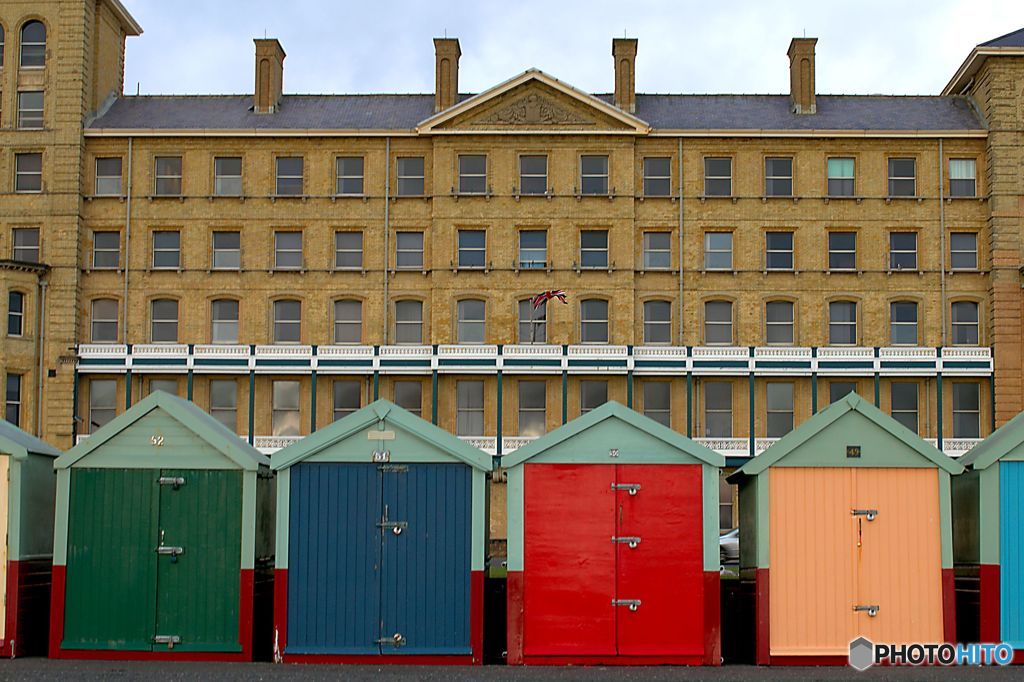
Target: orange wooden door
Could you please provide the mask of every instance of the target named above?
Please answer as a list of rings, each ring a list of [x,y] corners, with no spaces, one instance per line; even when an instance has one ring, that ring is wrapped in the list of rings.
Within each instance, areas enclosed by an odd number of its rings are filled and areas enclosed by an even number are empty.
[[[943,642],[940,526],[938,488],[938,471],[934,469],[873,469],[855,470],[855,509],[878,510],[874,520],[868,521],[866,516],[857,516],[858,562],[857,605],[878,605],[877,615],[871,616],[863,611],[856,613],[856,628],[850,639],[862,636],[883,643]]]
[[[769,574],[770,652],[772,656],[823,656],[847,654],[855,622],[853,608],[857,587],[853,516],[850,512],[854,494],[853,470],[846,468],[799,468],[773,467],[769,474]]]

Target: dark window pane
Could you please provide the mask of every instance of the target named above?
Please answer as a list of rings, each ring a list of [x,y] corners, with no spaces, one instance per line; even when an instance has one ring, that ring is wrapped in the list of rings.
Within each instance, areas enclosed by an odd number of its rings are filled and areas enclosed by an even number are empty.
[[[829,270],[852,270],[856,268],[856,234],[852,232],[832,232],[828,234],[829,252]]]

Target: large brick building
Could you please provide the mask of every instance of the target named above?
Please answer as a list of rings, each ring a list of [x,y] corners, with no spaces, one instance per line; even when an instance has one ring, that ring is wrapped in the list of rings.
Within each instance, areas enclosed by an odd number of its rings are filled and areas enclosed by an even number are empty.
[[[4,325],[0,355],[7,418],[65,448],[156,388],[186,396],[268,452],[381,395],[499,455],[611,398],[716,447],[738,464],[836,398],[854,389],[951,454],[959,454],[1022,409],[1021,232],[1024,209],[1024,29],[975,47],[941,95],[924,97],[815,95],[814,39],[794,39],[790,46],[790,95],[644,95],[634,90],[635,39],[613,39],[612,94],[589,94],[533,69],[475,95],[458,93],[459,41],[435,39],[436,92],[422,95],[282,95],[284,51],[276,40],[255,40],[254,96],[122,96],[124,41],[142,30],[117,0],[7,0],[0,8],[0,246]],[[534,312],[529,297],[547,289],[564,289],[569,304],[552,301]],[[731,524],[730,496],[724,496],[723,527]]]

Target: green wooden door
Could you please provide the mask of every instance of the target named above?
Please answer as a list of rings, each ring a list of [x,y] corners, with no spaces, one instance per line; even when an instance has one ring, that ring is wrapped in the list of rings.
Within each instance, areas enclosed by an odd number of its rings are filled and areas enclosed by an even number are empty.
[[[168,640],[173,641],[173,650],[232,652],[240,652],[239,631],[242,473],[237,471],[163,470],[160,479],[158,544],[164,549],[157,553],[155,650],[168,650]]]
[[[149,650],[152,646],[155,599],[156,564],[154,529],[156,525],[159,497],[156,472],[152,470],[106,469],[82,469],[71,471],[64,633],[62,647],[68,649]]]

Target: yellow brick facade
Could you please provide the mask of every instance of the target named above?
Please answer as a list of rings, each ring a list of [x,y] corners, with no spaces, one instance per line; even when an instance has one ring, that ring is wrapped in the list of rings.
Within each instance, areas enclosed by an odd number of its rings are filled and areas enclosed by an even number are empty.
[[[89,430],[93,381],[115,380],[117,412],[148,393],[152,380],[174,379],[176,392],[209,409],[211,380],[236,382],[236,432],[250,437],[273,436],[273,382],[298,380],[300,435],[334,419],[333,381],[358,381],[362,405],[378,397],[393,398],[395,381],[419,381],[422,416],[456,432],[458,381],[484,381],[483,434],[497,437],[519,435],[518,382],[545,381],[545,425],[549,431],[581,412],[581,381],[607,380],[607,397],[645,411],[645,385],[669,383],[671,427],[695,437],[708,436],[704,403],[707,382],[730,383],[732,438],[753,441],[768,436],[767,391],[771,382],[793,382],[793,421],[797,424],[828,403],[831,383],[847,382],[888,412],[893,381],[914,383],[918,394],[918,433],[927,439],[956,438],[952,394],[959,381],[978,385],[979,437],[1022,409],[1020,234],[1024,189],[1020,126],[1024,120],[1023,57],[988,59],[968,91],[983,116],[976,129],[940,131],[793,131],[652,129],[614,106],[527,71],[516,86],[453,108],[454,115],[417,129],[327,130],[239,130],[100,129],[86,126],[123,88],[124,40],[139,29],[115,1],[5,2],[0,15],[7,38],[2,72],[0,254],[10,255],[13,228],[40,227],[40,259],[49,269],[0,268],[0,288],[24,290],[28,297],[27,335],[3,341],[3,373],[25,376],[22,425],[64,448]],[[890,303],[917,302],[917,349],[953,349],[951,304],[963,300],[979,304],[978,349],[994,348],[994,371],[938,373],[931,371],[870,370],[761,371],[753,367],[754,348],[767,348],[766,303],[788,300],[794,309],[792,348],[828,349],[830,301],[856,302],[856,347],[869,350],[868,365],[880,367],[878,348],[890,348]],[[260,366],[258,346],[275,345],[273,303],[284,299],[300,301],[302,358],[334,344],[334,301],[361,301],[361,343],[377,358],[396,345],[395,302],[422,301],[426,366],[374,364],[374,369],[314,371],[310,360],[279,371]],[[484,369],[444,370],[437,347],[458,343],[457,303],[469,298],[485,301],[484,344],[505,348],[520,344],[517,303],[547,289],[565,289],[569,304],[548,303],[547,340],[564,363],[553,369]],[[581,347],[581,301],[608,300],[608,348],[624,347],[623,363],[589,371],[572,365],[572,348]],[[223,373],[193,364],[197,347],[213,344],[211,303],[222,298],[239,302],[237,351],[247,364]],[[666,301],[671,311],[669,347],[680,347],[692,371],[640,369],[636,348],[653,346],[644,339],[644,302]],[[83,348],[94,345],[92,305],[98,298],[117,301],[117,333],[109,352],[150,359],[125,366],[89,365]],[[729,347],[740,357],[703,371],[693,349],[707,346],[705,304],[711,300],[733,304]],[[162,370],[152,334],[151,304],[155,299],[178,301],[176,340],[189,364]],[[17,68],[17,29],[33,17],[47,23],[46,68]],[[14,153],[43,152],[43,192],[14,193]],[[44,130],[18,130],[16,93],[30,87],[45,91]],[[547,156],[547,195],[520,195],[519,161],[524,154]],[[548,266],[537,271],[518,267],[519,232],[545,230]],[[792,197],[766,197],[765,161],[771,156],[793,159]],[[486,194],[459,194],[459,155],[486,156]],[[297,272],[275,269],[274,232],[302,233],[302,266]],[[732,159],[732,196],[705,197],[705,163],[707,157]],[[334,269],[336,232],[362,232],[362,268],[351,272]],[[458,268],[458,230],[486,231],[485,268]],[[826,169],[830,158],[854,159],[854,197],[829,198]],[[607,230],[609,267],[581,270],[581,231]],[[241,157],[242,197],[214,196],[217,157]],[[607,194],[580,196],[583,155],[608,156]],[[335,196],[337,157],[363,158],[363,195]],[[396,197],[398,159],[424,158],[424,196]],[[888,163],[892,158],[915,159],[914,198],[889,198]],[[240,232],[240,269],[214,270],[212,240],[217,231]],[[950,159],[972,159],[977,169],[976,197],[950,199]],[[793,233],[793,268],[770,272],[765,259],[767,232]],[[400,270],[396,261],[396,238],[408,230],[424,233],[423,269]],[[732,269],[716,272],[705,267],[705,237],[718,231],[732,234]],[[855,271],[829,269],[829,232],[856,233]],[[276,196],[276,159],[303,158],[302,196]],[[890,269],[890,233],[917,234],[917,267],[906,272]],[[180,265],[169,271],[154,267],[154,231],[180,232]],[[181,157],[181,196],[156,196],[156,158]],[[645,196],[644,159],[669,159],[670,196]],[[122,167],[120,196],[97,196],[96,161],[118,157]],[[950,235],[977,233],[977,268],[951,268]],[[644,234],[668,234],[671,267],[662,271],[644,266]],[[40,281],[46,281],[43,399],[38,409],[36,319]],[[94,268],[95,233],[118,233],[118,268]],[[550,108],[527,126],[504,120],[510,107],[539,102]]]

